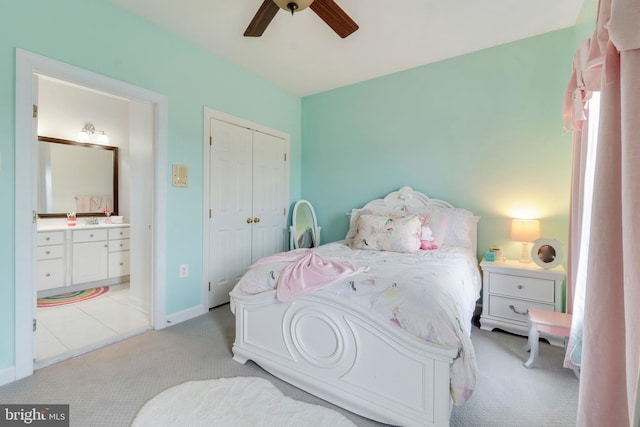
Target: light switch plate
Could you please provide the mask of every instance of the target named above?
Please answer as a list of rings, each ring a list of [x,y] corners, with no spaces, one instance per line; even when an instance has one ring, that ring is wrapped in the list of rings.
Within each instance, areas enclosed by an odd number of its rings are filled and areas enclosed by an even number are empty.
[[[188,166],[184,165],[172,164],[173,187],[188,187]]]

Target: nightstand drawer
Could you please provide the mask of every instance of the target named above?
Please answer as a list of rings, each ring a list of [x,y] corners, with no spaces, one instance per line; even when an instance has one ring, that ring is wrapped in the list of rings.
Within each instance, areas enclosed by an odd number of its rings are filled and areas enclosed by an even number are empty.
[[[491,294],[489,304],[489,315],[510,319],[526,323],[528,320],[528,310],[530,307],[553,311],[554,311],[554,304],[547,304],[524,300],[519,300],[502,297]]]
[[[555,299],[554,295],[555,289],[555,284],[553,280],[549,280],[537,278],[526,277],[495,273],[491,273],[491,294],[499,294],[518,298],[529,299],[544,302],[548,302],[553,306]]]

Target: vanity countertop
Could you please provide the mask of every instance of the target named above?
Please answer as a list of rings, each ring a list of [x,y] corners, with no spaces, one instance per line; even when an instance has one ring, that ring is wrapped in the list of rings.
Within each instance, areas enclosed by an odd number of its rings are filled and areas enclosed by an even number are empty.
[[[77,225],[73,226],[68,226],[65,219],[65,223],[58,223],[38,224],[37,231],[56,231],[63,230],[86,229],[116,228],[127,228],[131,225],[127,223],[115,224],[108,224],[104,223],[94,224],[84,224],[82,220],[78,218]]]

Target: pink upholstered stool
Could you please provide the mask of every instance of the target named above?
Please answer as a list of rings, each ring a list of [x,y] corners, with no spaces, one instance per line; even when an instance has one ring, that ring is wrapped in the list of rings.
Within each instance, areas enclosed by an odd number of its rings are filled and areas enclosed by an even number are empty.
[[[572,321],[572,315],[570,314],[534,308],[529,308],[529,322],[530,326],[528,342],[528,347],[530,351],[529,359],[524,363],[524,367],[531,368],[535,366],[537,360],[539,347],[539,339],[540,331],[558,337],[565,337],[565,345],[566,339],[570,334],[570,329]]]

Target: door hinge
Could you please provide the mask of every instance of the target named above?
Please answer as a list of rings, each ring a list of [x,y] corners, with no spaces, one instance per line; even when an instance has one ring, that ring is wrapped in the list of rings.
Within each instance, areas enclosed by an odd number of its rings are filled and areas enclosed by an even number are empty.
[[[212,218],[212,211],[213,210],[209,209],[209,218]]]
[[[287,155],[288,154],[284,153],[284,160],[286,163],[287,159]]]
[[[37,328],[37,319],[33,319],[32,328],[33,328],[33,332],[35,332]]]
[[[286,208],[283,208],[283,216],[286,216]]]
[[[210,293],[211,290],[211,282],[208,282],[208,289]]]
[[[209,137],[210,147],[212,144],[212,136]]]
[[[34,209],[32,212],[32,223],[37,223],[37,213]]]
[[[34,104],[32,106],[32,114],[33,118],[37,118],[38,116],[38,106]]]

